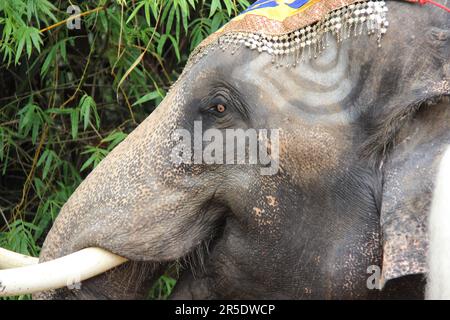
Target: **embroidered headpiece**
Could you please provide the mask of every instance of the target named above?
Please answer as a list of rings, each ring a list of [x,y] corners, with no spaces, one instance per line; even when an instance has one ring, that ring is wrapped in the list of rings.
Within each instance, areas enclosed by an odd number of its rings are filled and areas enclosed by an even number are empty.
[[[327,46],[329,37],[335,37],[338,43],[351,36],[355,36],[366,32],[370,35],[375,35],[379,44],[383,34],[387,31],[388,23],[386,16],[387,8],[384,1],[334,0],[258,0],[246,10],[229,22],[223,27],[203,41],[195,51],[193,55],[200,53],[212,43],[217,42],[223,50],[229,50],[232,54],[242,45],[260,52],[266,52],[272,56],[272,60],[278,64],[286,56],[292,57],[290,62],[295,65],[305,58],[317,57]]]
[[[232,54],[241,46],[270,54],[277,65],[284,64],[285,57],[289,57],[287,65],[297,65],[302,59],[316,57],[326,48],[330,37],[334,37],[338,43],[352,36],[356,36],[366,33],[370,36],[374,36],[380,46],[382,37],[386,32],[389,24],[387,18],[387,7],[385,1],[371,0],[258,0],[248,8],[202,42],[191,55],[191,62],[206,54],[211,44],[216,43],[224,50],[229,50]],[[405,0],[409,2],[417,2],[421,4],[429,3],[446,8],[430,0]]]

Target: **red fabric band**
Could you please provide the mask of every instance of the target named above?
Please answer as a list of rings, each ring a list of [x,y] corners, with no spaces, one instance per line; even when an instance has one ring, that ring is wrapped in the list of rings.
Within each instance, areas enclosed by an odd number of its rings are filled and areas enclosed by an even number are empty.
[[[409,2],[415,3],[419,3],[420,5],[424,5],[428,3],[429,3],[449,12],[450,12],[450,8],[447,7],[443,5],[432,0],[406,0]]]

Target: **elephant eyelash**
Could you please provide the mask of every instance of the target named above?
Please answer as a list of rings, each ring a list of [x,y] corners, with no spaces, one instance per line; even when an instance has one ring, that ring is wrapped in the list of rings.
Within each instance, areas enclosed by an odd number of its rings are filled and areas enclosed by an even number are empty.
[[[242,96],[240,91],[235,87],[228,83],[223,85],[226,86],[227,90],[227,94],[225,95],[226,99],[233,108],[233,109],[239,113],[243,120],[249,120],[250,110],[249,106],[245,103],[245,99]]]

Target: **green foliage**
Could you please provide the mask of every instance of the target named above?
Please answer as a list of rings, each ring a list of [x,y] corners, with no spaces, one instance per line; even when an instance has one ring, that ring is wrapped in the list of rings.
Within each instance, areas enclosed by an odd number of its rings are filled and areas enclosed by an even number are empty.
[[[90,1],[3,0],[0,6],[0,246],[22,253],[37,256],[45,236],[61,208],[85,176],[150,113],[162,99],[170,86],[179,75],[191,51],[205,38],[249,5],[247,0],[99,0]],[[151,292],[152,298],[164,298],[169,294],[175,282],[170,276],[163,276]],[[72,4],[78,5],[82,13],[80,30],[71,30],[65,25],[68,18],[67,7]]]
[[[176,281],[174,278],[167,275],[162,275],[153,286],[150,291],[149,296],[150,299],[153,299],[164,300],[168,298],[170,294],[176,283]]]

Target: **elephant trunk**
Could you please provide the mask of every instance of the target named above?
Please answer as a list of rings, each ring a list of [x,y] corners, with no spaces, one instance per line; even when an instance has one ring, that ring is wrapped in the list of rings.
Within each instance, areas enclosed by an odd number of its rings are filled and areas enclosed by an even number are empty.
[[[5,295],[21,294],[64,287],[94,277],[82,283],[80,290],[52,290],[36,294],[33,298],[46,299],[94,299],[111,298],[120,299],[145,297],[152,283],[168,264],[183,258],[194,252],[209,239],[225,208],[214,199],[217,194],[217,183],[207,174],[202,166],[180,166],[172,162],[170,156],[176,141],[172,141],[172,133],[182,126],[179,120],[182,116],[179,105],[183,101],[175,86],[158,108],[143,122],[93,170],[64,205],[47,236],[42,249],[38,265],[21,268],[0,271],[0,291]]]

